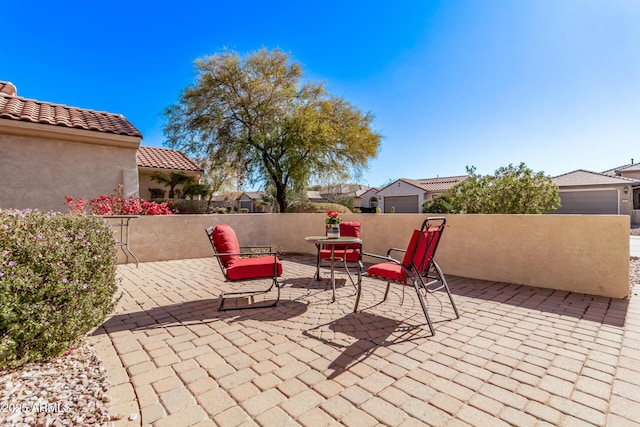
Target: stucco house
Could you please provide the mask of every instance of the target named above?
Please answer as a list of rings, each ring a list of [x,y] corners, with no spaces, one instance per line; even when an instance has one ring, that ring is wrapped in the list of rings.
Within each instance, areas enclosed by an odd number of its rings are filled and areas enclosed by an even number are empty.
[[[151,189],[163,187],[150,179],[154,172],[180,172],[193,177],[197,183],[204,172],[202,168],[178,150],[150,147],[141,147],[142,134],[122,115],[84,109],[19,97],[16,88],[12,83],[0,81],[0,201],[0,208],[32,209],[49,210],[66,212],[65,196],[88,199],[104,194],[109,195],[121,184],[125,197],[136,196],[146,199],[152,199]]]
[[[368,210],[375,210],[380,204],[380,200],[378,194],[379,188],[371,187],[360,195],[360,207]]]
[[[147,200],[168,197],[167,187],[151,179],[154,173],[162,173],[167,175],[171,173],[180,173],[192,177],[197,184],[205,171],[201,167],[179,150],[153,147],[140,146],[137,152],[137,160],[139,187],[139,193],[140,197]],[[181,184],[175,188],[182,189]]]
[[[250,191],[241,193],[237,200],[237,205],[239,209],[247,209],[251,213],[272,213],[272,207],[259,204],[258,202],[262,197],[265,194],[264,191]]]
[[[15,86],[8,82],[0,82],[0,183],[0,208],[33,208],[66,212],[65,196],[92,198],[102,194],[109,194],[121,183],[126,196],[137,195],[139,190],[136,154],[143,135],[122,115],[85,109],[20,97]]]
[[[585,170],[577,170],[551,178],[553,182],[559,187],[559,194],[562,206],[553,213],[560,214],[598,214],[631,215],[634,206],[634,196],[637,192],[640,185],[640,179],[605,173],[598,173]]]
[[[626,165],[620,166],[619,167],[602,172],[603,174],[612,176],[616,176],[633,179],[640,182],[640,164],[634,163],[634,159],[631,159],[631,163]],[[632,199],[633,210],[640,210],[640,185],[635,184],[633,188],[633,192]]]
[[[376,194],[379,200],[379,206],[382,212],[387,213],[394,211],[397,213],[421,213],[423,202],[428,200],[451,189],[454,185],[467,179],[467,175],[460,176],[442,177],[415,180],[406,178],[396,180],[379,190]]]

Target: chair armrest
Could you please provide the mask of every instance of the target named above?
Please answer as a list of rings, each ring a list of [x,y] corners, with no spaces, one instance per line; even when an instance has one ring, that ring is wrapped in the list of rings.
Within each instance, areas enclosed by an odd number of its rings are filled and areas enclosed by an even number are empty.
[[[396,263],[397,264],[401,264],[401,262],[389,256],[384,256],[376,254],[366,253],[362,253],[362,256],[366,256],[380,259]]]
[[[406,249],[394,248],[390,248],[387,252],[387,256],[389,257],[392,251],[396,251],[405,253],[406,251]]]
[[[268,252],[262,252],[258,253],[252,252],[227,253],[215,253],[212,255],[216,257],[229,256],[245,256],[249,255],[253,256],[260,255],[274,255],[278,256],[276,251],[270,251]]]

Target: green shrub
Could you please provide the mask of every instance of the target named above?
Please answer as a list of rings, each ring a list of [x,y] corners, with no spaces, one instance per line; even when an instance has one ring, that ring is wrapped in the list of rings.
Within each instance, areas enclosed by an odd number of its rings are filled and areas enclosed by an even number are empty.
[[[79,337],[101,324],[112,311],[116,302],[116,251],[112,231],[101,217],[81,215],[68,215],[35,211],[0,211],[0,367],[16,367],[29,362],[43,361],[59,355],[70,348]]]
[[[238,208],[238,213],[243,214],[249,213],[249,209],[247,208],[240,208],[239,210]]]
[[[204,214],[208,213],[208,202],[205,200],[177,199],[155,199],[154,201],[158,203],[164,202],[169,204],[171,208],[179,214]]]
[[[324,213],[331,210],[340,213],[351,213],[351,210],[343,205],[335,203],[316,203],[309,202],[305,203],[299,203],[289,207],[286,212],[293,213]]]

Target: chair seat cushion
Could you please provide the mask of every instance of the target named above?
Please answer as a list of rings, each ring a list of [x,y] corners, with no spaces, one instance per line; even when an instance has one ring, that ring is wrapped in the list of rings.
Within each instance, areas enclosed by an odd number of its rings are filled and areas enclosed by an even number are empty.
[[[387,280],[400,282],[404,282],[406,277],[406,273],[403,268],[399,265],[393,262],[386,262],[384,263],[376,264],[372,266],[367,269],[367,273],[369,276],[373,276]]]
[[[346,255],[344,249],[340,250],[334,249],[334,258],[342,258],[346,257],[347,262],[357,262],[360,258],[360,253],[359,249],[346,249]],[[329,259],[331,256],[331,249],[321,249],[320,252],[320,259]]]
[[[274,277],[274,256],[260,256],[262,257],[244,258],[236,258],[229,263],[226,274],[229,280],[236,280],[260,278]],[[281,276],[282,272],[282,265],[279,259],[276,258],[277,268],[277,276]]]

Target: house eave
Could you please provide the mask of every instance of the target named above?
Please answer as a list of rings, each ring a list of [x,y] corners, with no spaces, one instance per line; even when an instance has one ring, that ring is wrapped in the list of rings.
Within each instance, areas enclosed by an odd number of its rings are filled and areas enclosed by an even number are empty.
[[[141,137],[115,134],[61,126],[54,126],[47,124],[34,123],[23,121],[0,119],[0,134],[5,134],[19,136],[32,137],[44,139],[49,139],[115,147],[137,149],[142,139]]]

